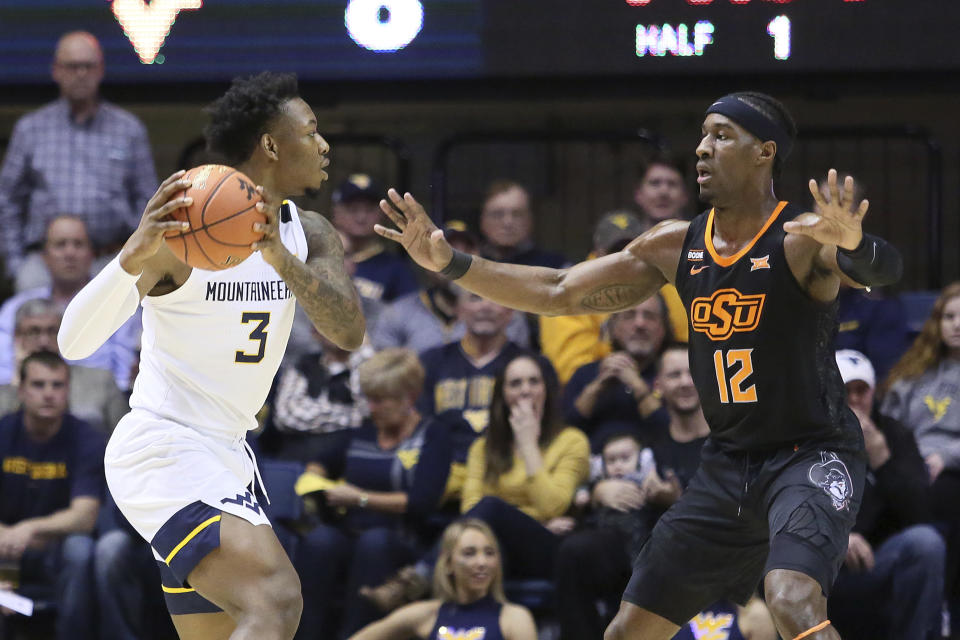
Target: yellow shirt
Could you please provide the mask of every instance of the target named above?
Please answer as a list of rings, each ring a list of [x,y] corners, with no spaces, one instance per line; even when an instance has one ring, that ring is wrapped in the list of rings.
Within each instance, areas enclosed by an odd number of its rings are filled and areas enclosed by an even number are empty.
[[[562,515],[567,511],[577,487],[589,478],[589,440],[579,429],[568,427],[560,432],[542,453],[543,465],[535,475],[528,477],[524,463],[516,453],[510,471],[501,475],[495,484],[488,484],[483,480],[486,468],[485,453],[485,437],[480,437],[471,445],[467,460],[467,474],[462,493],[461,511],[465,513],[487,495],[498,497],[540,522]]]
[[[546,317],[541,315],[539,319],[541,348],[543,353],[551,362],[556,370],[561,384],[566,384],[579,367],[603,358],[611,352],[609,340],[603,333],[603,324],[610,314],[590,314],[586,315]],[[662,287],[660,292],[665,301],[675,341],[687,342],[689,337],[686,311],[674,285],[668,284]]]

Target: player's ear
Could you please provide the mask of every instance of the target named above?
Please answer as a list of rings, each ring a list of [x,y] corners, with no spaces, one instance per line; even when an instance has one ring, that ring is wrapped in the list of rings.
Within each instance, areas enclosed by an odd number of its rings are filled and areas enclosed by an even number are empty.
[[[271,160],[278,160],[278,146],[275,138],[268,133],[265,133],[261,135],[259,143],[260,148]]]
[[[776,154],[777,146],[774,141],[766,141],[761,143],[760,148],[760,152],[757,158],[758,163],[772,162]]]

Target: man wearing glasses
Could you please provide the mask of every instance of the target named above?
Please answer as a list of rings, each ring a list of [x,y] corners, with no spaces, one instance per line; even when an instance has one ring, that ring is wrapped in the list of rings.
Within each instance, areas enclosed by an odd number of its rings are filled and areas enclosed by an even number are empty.
[[[100,98],[99,89],[104,76],[104,58],[99,42],[91,33],[77,31],[64,34],[58,42],[51,70],[53,79],[60,88],[60,98],[22,117],[15,125],[0,173],[0,255],[5,255],[6,277],[15,278],[18,292],[50,283],[39,250],[44,238],[44,230],[51,217],[66,212],[78,215],[87,225],[94,245],[100,254],[113,253],[137,225],[142,211],[157,186],[156,174],[145,127],[135,116]]]

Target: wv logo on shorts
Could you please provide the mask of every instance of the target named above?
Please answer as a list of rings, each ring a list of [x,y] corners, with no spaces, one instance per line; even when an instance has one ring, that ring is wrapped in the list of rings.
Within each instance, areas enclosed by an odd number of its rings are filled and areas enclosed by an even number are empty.
[[[812,464],[808,472],[808,477],[811,482],[825,491],[830,497],[836,510],[849,510],[848,500],[853,496],[853,488],[851,479],[846,466],[833,452],[820,451],[821,462]]]
[[[244,494],[239,494],[234,498],[225,498],[221,500],[221,504],[234,504],[239,506],[243,506],[253,511],[259,515],[260,513],[260,508],[248,489]]]
[[[734,288],[716,290],[712,296],[695,298],[691,304],[690,315],[693,329],[705,334],[713,341],[727,340],[734,332],[750,332],[758,327],[766,294],[744,295]]]

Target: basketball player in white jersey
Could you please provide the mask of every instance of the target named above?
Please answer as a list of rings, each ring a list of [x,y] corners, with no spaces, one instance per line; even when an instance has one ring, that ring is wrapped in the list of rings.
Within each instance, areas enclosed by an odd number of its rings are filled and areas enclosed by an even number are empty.
[[[338,235],[323,217],[274,198],[299,195],[323,185],[329,147],[319,133],[312,109],[298,95],[295,75],[266,74],[239,80],[208,109],[213,119],[206,132],[209,146],[264,189],[266,224],[253,225],[266,233],[249,258],[234,268],[215,272],[192,269],[167,250],[162,233],[182,226],[168,216],[190,202],[177,194],[190,185],[179,171],[166,180],[148,204],[139,226],[116,258],[74,298],[65,314],[59,336],[60,348],[67,358],[82,358],[103,343],[142,303],[144,328],[140,369],[131,399],[131,412],[120,421],[106,450],[105,461],[109,489],[124,515],[152,547],[160,565],[168,606],[182,640],[290,640],[297,630],[302,604],[298,577],[280,545],[254,493],[259,477],[244,437],[266,397],[289,337],[296,300],[302,305],[318,330],[342,349],[359,347],[365,328],[357,295],[343,267],[343,251]]]

